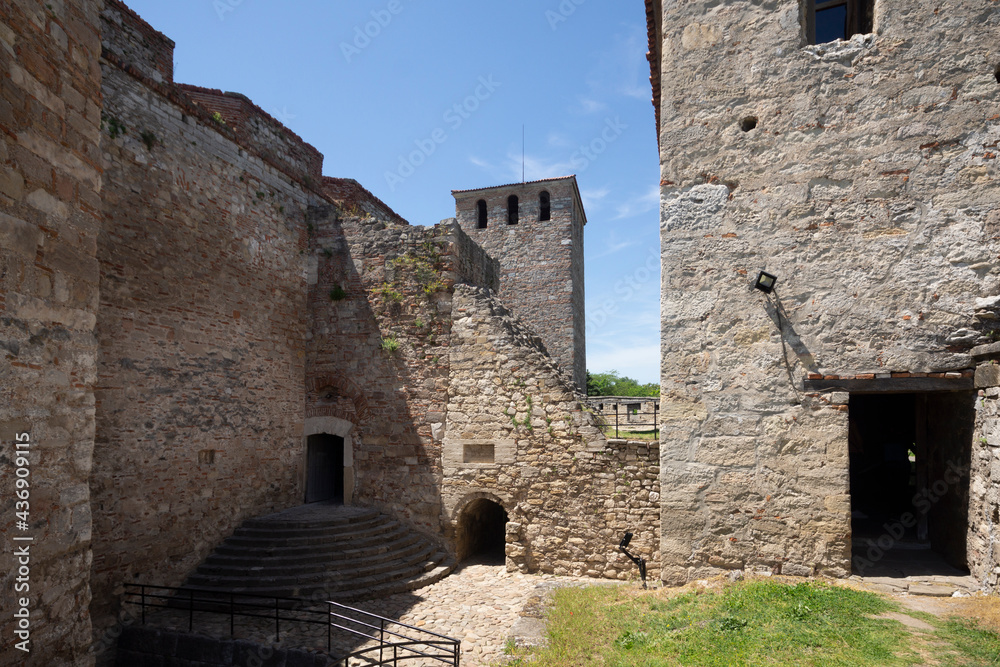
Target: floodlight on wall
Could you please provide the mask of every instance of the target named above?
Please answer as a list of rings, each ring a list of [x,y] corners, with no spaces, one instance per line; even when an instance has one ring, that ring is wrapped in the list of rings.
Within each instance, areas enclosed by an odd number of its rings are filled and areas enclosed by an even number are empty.
[[[646,560],[641,557],[634,556],[627,551],[627,548],[633,536],[632,532],[627,531],[619,544],[619,550],[624,554],[638,566],[644,589],[648,588],[646,581]]]
[[[760,271],[755,283],[754,288],[768,294],[772,293],[774,289],[777,280],[776,276],[765,271]]]

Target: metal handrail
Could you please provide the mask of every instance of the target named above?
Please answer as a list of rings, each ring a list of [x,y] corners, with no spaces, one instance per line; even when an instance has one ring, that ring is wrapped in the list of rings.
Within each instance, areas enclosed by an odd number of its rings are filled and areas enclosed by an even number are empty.
[[[280,641],[281,620],[297,624],[327,625],[327,654],[332,652],[332,632],[334,628],[377,643],[373,646],[360,648],[338,660],[338,664],[350,667],[351,658],[363,659],[365,665],[395,665],[399,662],[419,658],[427,658],[458,667],[460,658],[460,640],[332,601],[314,602],[298,598],[262,596],[249,593],[239,593],[192,587],[171,587],[137,583],[125,583],[122,603],[140,606],[142,623],[146,624],[146,608],[159,609],[170,608],[188,611],[189,631],[193,631],[195,612],[229,616],[231,637],[235,635],[235,621],[236,617],[271,619],[275,620],[275,640]],[[379,661],[374,662],[365,655],[379,650]],[[372,634],[341,624],[348,623],[370,630]],[[304,608],[309,605],[325,605],[325,610]],[[403,629],[416,633],[417,638],[403,633]],[[386,641],[387,636],[403,641]],[[282,615],[282,611],[296,615]],[[267,602],[249,602],[250,599]],[[253,613],[264,610],[268,613]]]
[[[659,404],[653,403],[653,420],[651,423],[643,422],[635,422],[627,420],[629,415],[627,409],[624,414],[625,418],[624,424],[620,424],[619,415],[619,405],[617,402],[614,406],[614,412],[606,411],[601,411],[596,413],[600,418],[603,423],[603,428],[610,431],[612,425],[609,423],[609,419],[613,414],[614,418],[614,424],[615,438],[619,438],[619,430],[632,430],[630,427],[637,427],[652,426],[654,437],[658,437],[659,433],[659,424],[658,420]]]

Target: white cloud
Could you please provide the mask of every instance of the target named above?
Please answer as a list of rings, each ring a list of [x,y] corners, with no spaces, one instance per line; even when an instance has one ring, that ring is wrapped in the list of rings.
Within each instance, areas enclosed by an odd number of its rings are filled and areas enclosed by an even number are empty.
[[[584,107],[585,111],[595,112],[604,107],[602,101],[610,97],[623,96],[644,100],[650,99],[649,74],[649,66],[645,56],[648,45],[647,31],[644,24],[628,24],[623,27],[623,32],[615,34],[612,38],[610,46],[600,54],[597,64],[587,77],[590,95],[584,99],[593,103]]]
[[[611,192],[610,188],[606,187],[591,189],[583,189],[580,194],[584,205],[585,210],[591,211],[599,208],[600,204]]]
[[[472,164],[485,170],[492,171],[494,168],[492,164],[486,161],[475,156],[470,156],[469,160]]]
[[[558,149],[568,149],[575,148],[575,145],[573,141],[568,135],[562,132],[550,131],[546,138],[546,143],[549,148]]]
[[[628,218],[647,213],[658,209],[660,202],[661,193],[658,185],[653,185],[645,194],[618,205],[615,220]]]
[[[634,241],[613,241],[611,242],[606,242],[603,246],[603,250],[590,257],[592,261],[606,257],[636,244]]]
[[[575,173],[572,165],[569,160],[562,161],[545,158],[539,158],[526,154],[523,158],[524,178],[528,181],[539,180],[549,178],[567,176]],[[506,169],[513,181],[520,181],[522,176],[522,154],[513,152],[507,154],[506,163]]]
[[[578,105],[574,112],[585,114],[596,114],[604,111],[609,107],[603,102],[592,98],[584,97],[580,97],[578,100]]]

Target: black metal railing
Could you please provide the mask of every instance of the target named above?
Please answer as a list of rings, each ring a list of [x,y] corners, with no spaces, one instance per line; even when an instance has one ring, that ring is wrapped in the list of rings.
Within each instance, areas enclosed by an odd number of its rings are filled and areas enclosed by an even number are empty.
[[[648,433],[651,429],[653,438],[657,439],[659,434],[658,421],[658,403],[653,403],[652,422],[635,421],[631,418],[637,418],[647,413],[643,413],[625,408],[620,409],[620,404],[614,404],[614,412],[604,411],[598,413],[602,428],[608,436],[613,429],[615,438],[619,438],[622,431],[635,433],[640,432]],[[643,427],[651,427],[645,431]]]
[[[142,623],[146,624],[148,610],[168,609],[178,613],[187,613],[189,633],[195,630],[196,615],[229,616],[230,637],[235,636],[236,618],[274,620],[275,642],[280,642],[282,626],[320,625],[326,627],[327,652],[332,656],[334,632],[344,633],[365,645],[338,659],[336,664],[351,667],[352,663],[367,666],[395,665],[409,660],[427,659],[458,667],[460,658],[460,640],[455,639],[331,601],[314,602],[296,598],[270,597],[240,593],[128,583],[124,585],[123,604],[137,606]]]

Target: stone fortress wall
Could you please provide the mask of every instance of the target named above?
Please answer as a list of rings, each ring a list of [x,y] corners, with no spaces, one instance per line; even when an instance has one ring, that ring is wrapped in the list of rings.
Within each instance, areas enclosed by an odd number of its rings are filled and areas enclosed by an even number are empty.
[[[137,577],[176,586],[225,537],[246,518],[295,504],[302,498],[305,352],[308,328],[305,273],[306,219],[315,220],[329,203],[302,183],[307,178],[320,182],[322,156],[240,97],[222,96],[222,114],[214,120],[207,93],[195,98],[169,78],[170,43],[120,3],[110,2],[104,8],[102,33],[108,45],[102,64],[103,223],[96,250],[101,270],[100,308],[96,333],[99,346],[95,452],[90,482],[94,518],[93,611],[96,630],[111,626],[121,583]]]
[[[972,439],[972,450],[969,462],[971,478],[969,493],[969,535],[970,571],[979,581],[985,591],[996,593],[1000,588],[1000,553],[998,532],[1000,528],[1000,400],[1000,345],[993,343],[974,348],[972,352],[976,363],[975,384],[978,391],[975,406],[975,428]]]
[[[502,274],[499,296],[539,334],[549,353],[567,369],[581,391],[586,387],[586,372],[583,233],[586,219],[575,177],[565,177],[472,190],[452,191],[456,201],[456,218],[468,235],[500,262]],[[517,222],[511,225],[509,202],[512,196],[517,198]],[[549,208],[543,212],[542,193],[548,194]],[[485,203],[484,211],[480,209],[480,201]]]
[[[25,664],[26,654],[14,648],[20,597],[30,597],[30,647],[47,646],[52,664],[85,665],[92,634],[89,612],[92,527],[89,484],[94,446],[98,346],[96,334],[100,282],[97,253],[102,211],[101,90],[99,14],[102,2],[94,0],[50,4],[18,0],[5,3],[0,26],[0,258],[0,495],[4,499],[0,527],[5,544],[0,553],[0,586],[3,590],[0,632],[4,638],[0,664]],[[25,531],[15,525],[16,467],[28,470],[30,487]],[[28,581],[15,582],[20,564],[14,550],[29,547]],[[28,433],[27,466],[19,465],[15,443]],[[34,538],[30,543],[13,542],[14,536]],[[15,583],[29,587],[15,591]]]
[[[17,0],[0,24],[0,54],[10,75],[3,80],[0,211],[0,436],[6,449],[22,431],[32,437],[32,643],[59,664],[90,665],[114,643],[121,583],[132,579],[175,586],[244,518],[303,503],[307,482],[307,440],[316,433],[344,437],[344,499],[386,510],[465,553],[471,499],[494,500],[510,519],[502,538],[510,568],[628,579],[636,572],[614,549],[626,529],[637,533],[632,545],[657,568],[659,460],[655,445],[606,442],[582,404],[571,373],[546,353],[540,338],[497,299],[505,278],[500,263],[453,219],[431,227],[411,226],[355,181],[322,176],[322,155],[241,95],[174,83],[171,41],[118,1],[46,5]],[[582,207],[557,246],[580,256],[553,293],[577,310],[582,335]],[[497,456],[470,467],[451,458],[465,439],[492,445]],[[553,219],[579,204],[575,181],[552,186]],[[4,552],[0,577],[11,587],[12,554]],[[0,665],[18,664],[23,654],[5,645]],[[0,484],[10,498],[15,479],[6,466]],[[583,368],[581,340],[570,368]]]
[[[875,0],[873,33],[813,46],[805,36],[809,3],[666,3],[647,1],[661,157],[662,319],[662,478],[671,488],[663,497],[662,553],[665,580],[682,581],[735,567],[840,575],[850,573],[851,513],[849,430],[863,404],[902,394],[916,401],[917,437],[918,476],[928,489],[945,476],[947,459],[970,461],[973,401],[970,348],[993,337],[992,320],[976,317],[977,298],[1000,294],[1000,198],[996,156],[1000,133],[1000,54],[996,38],[1000,13],[988,0],[964,0],[944,10],[933,3]],[[991,568],[983,550],[998,510],[984,461],[994,455],[995,417],[984,407],[975,435],[988,441],[972,469],[932,511],[931,537],[950,558],[979,573]],[[753,280],[763,268],[779,277],[774,296],[752,291]],[[969,487],[988,501],[970,503],[961,496]]]
[[[461,513],[479,498],[496,501],[507,511],[507,562],[526,572],[534,571],[625,579],[637,576],[633,566],[614,549],[626,530],[635,532],[634,549],[648,554],[650,577],[659,575],[658,558],[655,549],[659,529],[658,500],[660,493],[657,444],[607,440],[564,369],[547,355],[539,338],[490,291],[461,284],[454,295],[448,412],[443,441],[443,506],[447,533],[458,546],[466,543]]]

